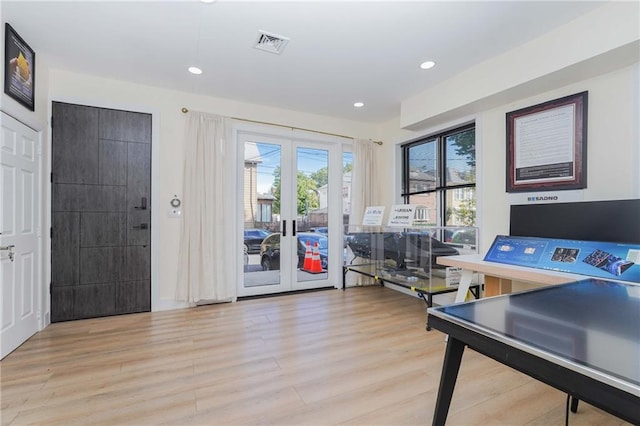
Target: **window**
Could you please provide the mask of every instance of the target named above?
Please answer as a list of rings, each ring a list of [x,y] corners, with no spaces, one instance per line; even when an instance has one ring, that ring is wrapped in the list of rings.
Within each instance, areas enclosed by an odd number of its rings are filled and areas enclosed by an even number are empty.
[[[271,203],[266,204],[262,203],[261,202],[258,206],[257,216],[256,221],[259,222],[271,222],[272,220],[272,207]]]
[[[476,218],[476,202],[475,125],[473,124],[431,136],[403,145],[402,195],[405,203],[421,206],[436,214],[430,215],[431,225],[458,226],[474,226]]]

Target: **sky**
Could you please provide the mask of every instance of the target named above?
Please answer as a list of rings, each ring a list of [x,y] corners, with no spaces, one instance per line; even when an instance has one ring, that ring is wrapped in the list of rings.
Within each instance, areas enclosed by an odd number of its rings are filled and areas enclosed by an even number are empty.
[[[282,154],[280,145],[264,143],[256,143],[262,161],[258,164],[257,171],[258,180],[257,185],[257,192],[263,194],[269,192],[274,180],[273,174],[276,168],[281,165],[281,160]],[[298,170],[309,176],[328,164],[328,151],[322,149],[298,147],[297,152],[297,164]],[[348,155],[343,156],[343,167],[346,162],[351,161],[351,153]]]

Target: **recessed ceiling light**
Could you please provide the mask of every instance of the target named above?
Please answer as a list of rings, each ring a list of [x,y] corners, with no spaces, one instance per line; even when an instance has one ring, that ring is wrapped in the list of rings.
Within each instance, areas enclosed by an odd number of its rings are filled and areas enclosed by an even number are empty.
[[[217,0],[199,0],[203,3],[209,4],[212,3],[213,3]]]
[[[201,69],[197,67],[192,66],[188,68],[188,71],[192,73],[193,74],[199,75],[202,74],[202,70]]]
[[[353,105],[354,107],[359,108],[363,107],[364,105],[364,103],[362,102],[355,102]]]
[[[427,62],[423,62],[420,66],[421,69],[429,69],[434,67],[435,66],[435,62],[433,61],[425,61]]]

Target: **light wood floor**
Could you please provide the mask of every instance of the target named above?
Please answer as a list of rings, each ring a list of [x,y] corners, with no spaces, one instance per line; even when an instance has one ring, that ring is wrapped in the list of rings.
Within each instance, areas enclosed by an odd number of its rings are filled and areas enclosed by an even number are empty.
[[[444,335],[436,331],[425,332],[425,302],[385,288],[367,287],[299,294],[165,312],[139,314],[54,324],[41,331],[1,362],[2,425],[43,424],[167,424],[240,425],[259,424],[286,425],[422,425],[431,423],[445,347]],[[478,354],[466,350],[448,421],[452,425],[560,425],[564,423],[564,394]],[[577,413],[570,416],[571,425],[617,425],[623,422],[582,402]]]

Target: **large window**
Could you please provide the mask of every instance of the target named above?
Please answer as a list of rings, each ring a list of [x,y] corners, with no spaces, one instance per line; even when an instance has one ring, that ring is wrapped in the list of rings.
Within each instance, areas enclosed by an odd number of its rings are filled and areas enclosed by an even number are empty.
[[[434,135],[403,145],[403,166],[402,193],[405,203],[417,205],[426,208],[428,220],[434,225],[455,226],[474,226],[476,221],[476,199],[475,128],[473,124],[450,131]]]

